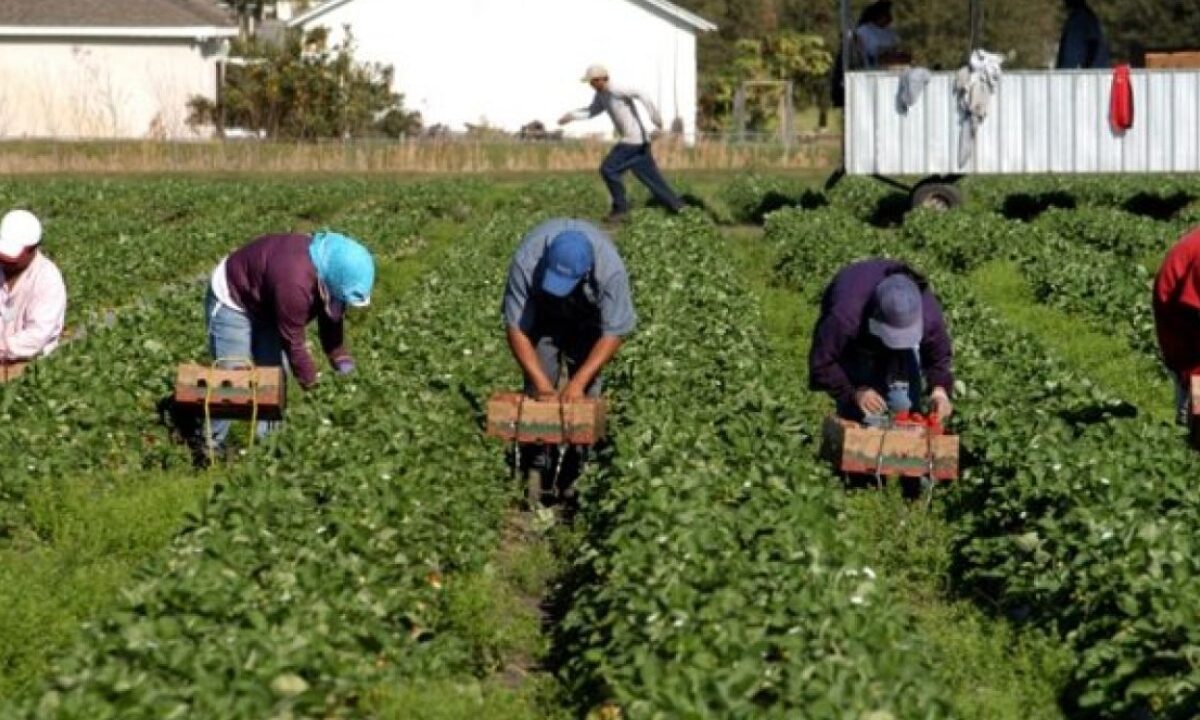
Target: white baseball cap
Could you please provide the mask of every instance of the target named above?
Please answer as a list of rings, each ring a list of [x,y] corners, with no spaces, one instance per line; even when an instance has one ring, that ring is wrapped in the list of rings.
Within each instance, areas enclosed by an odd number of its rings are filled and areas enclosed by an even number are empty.
[[[26,249],[38,245],[42,235],[42,225],[36,216],[27,210],[13,210],[5,215],[0,222],[0,257],[15,259],[24,253]]]
[[[589,82],[595,79],[608,78],[609,74],[607,68],[599,64],[595,64],[588,67],[581,81],[585,83]]]

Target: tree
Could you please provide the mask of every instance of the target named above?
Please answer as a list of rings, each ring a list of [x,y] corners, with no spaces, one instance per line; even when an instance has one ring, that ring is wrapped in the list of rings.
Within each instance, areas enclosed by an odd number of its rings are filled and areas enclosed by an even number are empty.
[[[790,30],[785,30],[761,39],[744,39],[734,42],[732,59],[724,72],[710,74],[706,79],[701,104],[709,124],[706,129],[729,129],[735,94],[742,83],[749,81],[776,80],[793,82],[796,95],[803,98],[821,83],[831,68],[833,59],[823,38]],[[755,129],[774,129],[777,115],[774,111],[778,98],[763,94],[750,96],[747,107],[748,127]]]
[[[191,125],[233,126],[263,132],[270,138],[301,140],[356,137],[378,132],[407,132],[420,127],[420,114],[404,112],[401,95],[392,91],[393,69],[389,66],[356,63],[353,56],[353,43],[348,31],[343,44],[329,48],[327,30],[320,28],[307,31],[291,29],[279,45],[271,45],[253,38],[236,41],[231,54],[241,61],[229,64],[219,103],[197,96],[189,102]]]

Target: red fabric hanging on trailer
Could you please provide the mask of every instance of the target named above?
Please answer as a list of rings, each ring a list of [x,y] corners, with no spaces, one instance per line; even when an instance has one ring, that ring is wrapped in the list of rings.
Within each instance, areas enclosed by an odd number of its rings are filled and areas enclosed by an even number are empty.
[[[1118,135],[1124,133],[1133,127],[1134,121],[1134,100],[1130,74],[1130,66],[1126,64],[1116,66],[1113,72],[1110,106],[1110,123],[1113,130]]]

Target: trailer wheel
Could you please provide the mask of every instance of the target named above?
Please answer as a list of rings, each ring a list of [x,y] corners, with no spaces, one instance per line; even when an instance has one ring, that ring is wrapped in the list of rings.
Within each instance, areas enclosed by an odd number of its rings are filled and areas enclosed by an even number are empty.
[[[941,182],[930,182],[921,184],[912,192],[912,208],[923,208],[938,211],[948,211],[960,207],[964,202],[964,195],[962,190],[955,185]]]

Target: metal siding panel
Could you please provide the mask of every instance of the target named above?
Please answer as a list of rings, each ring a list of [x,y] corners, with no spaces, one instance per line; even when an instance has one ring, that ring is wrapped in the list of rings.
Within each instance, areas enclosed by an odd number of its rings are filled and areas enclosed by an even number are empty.
[[[945,74],[937,74],[931,81],[923,101],[927,109],[927,138],[926,147],[928,154],[928,174],[950,174],[956,171],[956,162],[952,134],[953,127],[957,120],[956,100],[954,96],[952,77]]]
[[[1000,172],[1007,173],[1020,173],[1024,167],[1025,149],[1024,118],[1023,109],[1027,77],[1023,75],[1010,75],[1004,77],[999,102],[999,119],[1001,123],[1002,146]]]
[[[1148,170],[1154,172],[1166,172],[1172,169],[1171,149],[1172,131],[1172,77],[1174,73],[1154,73],[1149,76],[1150,115],[1148,119],[1150,135],[1148,141]]]
[[[1099,80],[1103,77],[1095,72],[1077,75],[1074,85],[1073,122],[1072,140],[1074,147],[1074,160],[1070,172],[1079,173],[1097,172],[1099,168],[1099,132],[1100,124],[1107,115],[1106,108],[1102,110],[1100,104]]]
[[[1071,171],[1074,163],[1074,138],[1075,130],[1074,89],[1076,77],[1072,74],[1056,74],[1049,77],[1048,105],[1049,109],[1049,169],[1053,172],[1065,173]]]
[[[901,130],[901,162],[904,174],[917,174],[924,171],[930,161],[928,146],[928,97],[923,96],[914,106],[900,114]],[[893,95],[893,102],[899,114],[900,110],[898,95]]]
[[[876,127],[876,153],[879,174],[890,175],[903,174],[901,151],[902,141],[901,116],[896,109],[896,92],[898,88],[898,76],[874,75],[872,79],[873,83],[873,97]]]
[[[1197,126],[1197,118],[1195,111],[1197,104],[1197,75],[1190,73],[1174,73],[1173,78],[1173,101],[1171,115],[1173,127],[1172,169],[1176,172],[1192,172],[1197,170],[1197,134],[1200,130]]]
[[[1148,72],[1134,72],[1131,77],[1134,101],[1141,109],[1140,118],[1135,119],[1134,126],[1126,133],[1122,142],[1123,150],[1121,172],[1145,172],[1148,166],[1147,156],[1148,120],[1152,111],[1150,105]]]
[[[1022,171],[1031,173],[1046,172],[1050,166],[1049,108],[1048,103],[1050,90],[1048,76],[1040,74],[1030,74],[1023,77],[1023,133],[1021,139],[1023,146],[1023,164]]]
[[[996,93],[990,100],[985,119],[979,129],[976,141],[974,156],[975,171],[982,173],[995,173],[999,171],[1000,165],[1002,135],[999,108],[1001,103],[999,96],[1005,91],[1005,80],[1002,76],[1001,84]]]
[[[1120,171],[1122,167],[1122,157],[1126,140],[1126,134],[1119,135],[1113,131],[1109,122],[1109,109],[1111,102],[1111,78],[1100,77],[1097,81],[1099,97],[1098,103],[1102,111],[1097,121],[1098,172],[1105,173],[1115,173]]]
[[[877,173],[875,146],[875,110],[872,98],[872,85],[868,75],[857,73],[851,73],[846,76],[850,91],[848,99],[854,104],[851,110],[853,134],[851,146],[853,153],[852,173],[863,175]]]

